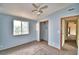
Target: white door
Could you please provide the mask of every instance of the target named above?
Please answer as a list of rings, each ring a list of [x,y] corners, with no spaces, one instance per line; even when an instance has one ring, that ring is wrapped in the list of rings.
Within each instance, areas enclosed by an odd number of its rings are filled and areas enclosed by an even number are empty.
[[[37,22],[36,27],[37,35],[37,39],[35,40],[40,41],[40,22]]]
[[[79,18],[77,21],[77,41],[78,51],[79,49]]]
[[[79,19],[77,19],[77,40],[78,52],[78,56],[79,54]]]
[[[66,37],[66,22],[63,18],[62,20],[62,47],[64,45]]]

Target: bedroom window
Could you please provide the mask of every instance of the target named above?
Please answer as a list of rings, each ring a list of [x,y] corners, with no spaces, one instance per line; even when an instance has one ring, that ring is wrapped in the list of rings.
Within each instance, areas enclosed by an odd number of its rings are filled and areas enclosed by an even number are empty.
[[[29,34],[29,22],[25,21],[15,20],[13,22],[13,35],[20,35]]]

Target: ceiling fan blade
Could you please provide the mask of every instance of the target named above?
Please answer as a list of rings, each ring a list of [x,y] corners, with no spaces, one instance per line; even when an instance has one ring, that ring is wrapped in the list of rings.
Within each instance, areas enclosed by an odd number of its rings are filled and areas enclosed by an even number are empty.
[[[41,10],[38,11],[41,13],[43,13],[43,11]]]
[[[37,5],[33,3],[32,5],[36,8],[38,8],[38,6]]]
[[[38,11],[36,10],[32,10],[32,12]]]
[[[46,5],[40,8],[41,9],[45,9],[49,7]]]

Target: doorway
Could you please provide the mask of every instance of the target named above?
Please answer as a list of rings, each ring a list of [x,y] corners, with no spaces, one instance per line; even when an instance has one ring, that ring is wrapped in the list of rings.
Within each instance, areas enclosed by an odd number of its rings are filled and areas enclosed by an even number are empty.
[[[40,41],[47,41],[48,43],[48,20],[40,22]]]
[[[79,30],[78,27],[79,29],[78,22],[78,16],[71,16],[69,17],[65,17],[61,19],[61,42],[60,40],[61,44],[60,47],[61,45],[61,49],[64,48],[74,50],[72,48],[78,49],[78,38],[79,32],[78,34]]]
[[[70,44],[74,47],[77,47],[77,24],[76,20],[71,20],[67,21],[67,28],[66,32],[67,30],[66,34],[67,32],[66,36],[67,34],[67,40],[66,38],[65,43],[69,43]]]

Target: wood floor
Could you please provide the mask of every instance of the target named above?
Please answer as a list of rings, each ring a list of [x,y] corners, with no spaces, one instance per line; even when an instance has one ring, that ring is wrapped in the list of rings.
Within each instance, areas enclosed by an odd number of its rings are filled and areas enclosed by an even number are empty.
[[[66,43],[63,48],[64,49],[59,50],[55,48],[48,45],[46,41],[36,42],[37,41],[33,42],[32,42],[28,44],[26,44],[12,48],[6,50],[0,51],[0,55],[76,55],[77,53],[77,48],[72,46],[71,45]]]
[[[77,45],[76,40],[66,40],[64,46],[62,47],[62,51],[64,51],[60,53],[64,54],[68,54],[75,55],[77,54]]]

